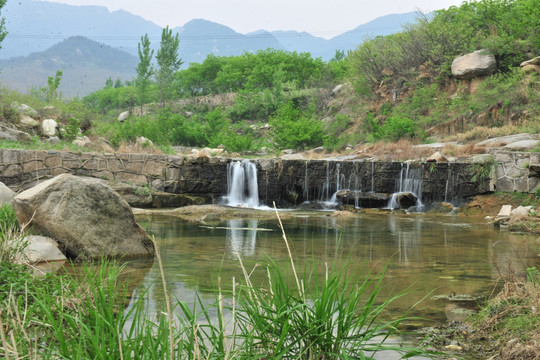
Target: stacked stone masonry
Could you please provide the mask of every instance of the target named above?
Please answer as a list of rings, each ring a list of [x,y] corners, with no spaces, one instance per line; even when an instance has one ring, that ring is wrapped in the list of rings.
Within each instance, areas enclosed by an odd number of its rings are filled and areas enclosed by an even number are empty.
[[[366,192],[389,193],[398,191],[398,182],[405,166],[415,169],[422,182],[422,201],[444,201],[448,199],[465,198],[493,190],[491,177],[479,177],[475,172],[478,166],[467,163],[410,163],[358,160],[350,161],[257,159],[259,196],[262,203],[270,206],[275,201],[278,206],[293,206],[308,200],[325,200],[340,188]],[[183,194],[201,197],[208,203],[217,203],[227,190],[227,164],[234,160],[217,157],[202,157],[198,158],[148,154],[112,154],[76,153],[57,151],[36,151],[0,149],[0,181],[17,191],[26,189],[44,180],[63,173],[68,173],[137,185],[146,185],[152,188],[174,194]],[[519,172],[507,170],[504,166],[504,176],[519,176]],[[531,161],[527,177],[538,165],[538,157],[535,166]],[[518,169],[523,161],[513,160]],[[498,165],[497,172],[502,174]]]
[[[540,153],[522,152],[495,151],[493,154],[496,163],[495,170],[495,190],[505,192],[514,192],[533,193],[540,188]]]

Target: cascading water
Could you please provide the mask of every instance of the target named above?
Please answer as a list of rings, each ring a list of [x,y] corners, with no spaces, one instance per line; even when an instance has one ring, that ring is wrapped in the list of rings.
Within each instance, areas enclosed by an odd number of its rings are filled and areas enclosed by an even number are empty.
[[[400,208],[399,197],[406,193],[411,193],[417,198],[415,206],[418,211],[421,211],[425,208],[421,201],[422,195],[422,180],[423,168],[418,168],[410,169],[410,163],[402,163],[401,168],[399,181],[396,179],[396,185],[397,191],[392,195],[387,208],[393,209]]]
[[[228,205],[232,206],[259,207],[259,200],[257,178],[257,170],[256,165],[248,160],[244,160],[240,161],[233,161],[228,164],[227,173],[228,192],[225,198]]]
[[[345,183],[345,176],[341,174],[340,167],[341,169],[341,164],[336,162],[335,167],[335,190],[333,184],[331,173],[331,166],[332,162],[328,162],[326,165],[326,179],[323,185],[320,193],[321,195],[320,199],[321,203],[328,207],[332,207],[338,204],[336,194],[341,190],[342,190]]]
[[[304,186],[303,193],[304,202],[309,202],[309,192],[308,175],[309,159],[305,164]]]
[[[374,192],[374,177],[375,167],[375,163],[373,160],[371,163],[371,192]]]

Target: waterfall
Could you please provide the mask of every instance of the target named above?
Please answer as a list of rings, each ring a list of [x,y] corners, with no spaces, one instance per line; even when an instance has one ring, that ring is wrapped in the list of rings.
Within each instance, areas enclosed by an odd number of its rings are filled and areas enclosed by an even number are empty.
[[[405,193],[411,193],[415,195],[417,199],[415,207],[419,210],[423,210],[424,206],[421,201],[422,195],[422,181],[423,169],[422,167],[418,168],[410,169],[410,163],[405,163],[405,167],[401,162],[401,169],[400,174],[399,181],[396,180],[396,187],[397,191],[393,194],[389,202],[388,207],[392,209],[400,208],[400,205],[398,201],[399,196]]]
[[[305,164],[304,186],[303,193],[303,198],[304,202],[308,202],[309,200],[309,194],[308,175],[308,171],[309,159]]]
[[[323,201],[327,201],[329,200],[330,180],[330,162],[327,162],[326,165],[326,179],[323,185],[321,193],[321,197],[320,200]]]
[[[371,191],[373,194],[374,190],[374,177],[375,167],[375,163],[373,160],[371,163]]]
[[[336,196],[339,191],[342,190],[341,182],[342,178],[340,175],[340,163],[337,163],[336,166],[336,190],[331,197],[329,201],[331,205],[332,204],[337,204],[337,200]]]
[[[259,207],[259,200],[257,178],[257,170],[256,165],[248,160],[243,160],[241,161],[233,161],[228,164],[227,173],[227,180],[228,190],[226,198],[228,205],[232,206]]]
[[[337,203],[336,193],[343,189],[343,185],[345,184],[345,176],[341,174],[341,165],[338,161],[335,166],[335,188],[334,188],[331,175],[331,171],[330,167],[333,162],[326,162],[326,178],[321,190],[320,202],[327,206],[334,207]]]

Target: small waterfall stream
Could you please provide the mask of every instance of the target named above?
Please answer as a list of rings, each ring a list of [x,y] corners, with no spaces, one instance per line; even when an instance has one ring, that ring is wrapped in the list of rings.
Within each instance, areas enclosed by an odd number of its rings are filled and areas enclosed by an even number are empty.
[[[424,206],[421,200],[422,196],[422,179],[423,167],[410,169],[410,163],[401,163],[401,168],[399,180],[396,179],[396,190],[389,201],[388,208],[392,209],[396,209],[401,207],[398,200],[399,196],[407,193],[411,193],[417,198],[415,208],[416,206],[417,211],[423,211]]]
[[[232,206],[239,206],[255,208],[259,206],[259,200],[257,178],[257,169],[256,164],[251,162],[248,160],[243,160],[241,161],[233,161],[228,164],[227,173],[227,185],[228,187],[227,196],[225,197],[227,205]]]
[[[326,162],[310,160],[290,162],[285,172],[280,162],[278,166],[266,163],[259,164],[254,161],[244,160],[230,161],[227,166],[227,193],[223,198],[226,205],[254,208],[266,208],[262,203],[278,202],[278,206],[286,207],[303,206],[310,209],[334,209],[340,205],[361,208],[407,209],[411,211],[422,211],[438,202],[453,202],[459,200],[459,193],[462,180],[458,177],[463,174],[453,166],[445,165],[431,166],[428,172],[425,164],[413,162],[408,163],[365,161],[361,160],[345,161],[331,159]],[[265,186],[259,199],[258,180]],[[262,178],[258,179],[257,171],[262,171]]]

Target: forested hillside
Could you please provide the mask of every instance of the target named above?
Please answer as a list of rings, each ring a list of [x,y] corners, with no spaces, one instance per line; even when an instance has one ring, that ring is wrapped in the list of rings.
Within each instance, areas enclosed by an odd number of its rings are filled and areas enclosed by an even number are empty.
[[[538,67],[534,62],[528,67],[520,67],[521,62],[540,56],[540,8],[538,0],[483,0],[469,2],[419,18],[400,33],[372,38],[349,53],[337,52],[332,60],[325,62],[308,54],[269,49],[237,56],[208,56],[203,62],[191,64],[187,69],[169,68],[173,75],[164,82],[159,75],[164,65],[143,61],[159,55],[140,43],[138,77],[130,86],[108,84],[102,89],[74,102],[69,113],[63,117],[89,121],[88,135],[106,137],[113,146],[131,142],[141,135],[161,146],[223,146],[230,151],[256,151],[263,147],[276,150],[288,148],[303,149],[323,146],[328,150],[342,150],[365,142],[396,141],[405,138],[418,143],[445,138],[469,142],[497,134],[520,132],[538,133],[540,129],[540,89]],[[452,75],[451,66],[456,57],[482,48],[493,55],[497,66],[490,74],[464,79]],[[124,122],[117,121],[118,114],[127,110],[131,114]],[[172,37],[168,45],[175,47]]]

